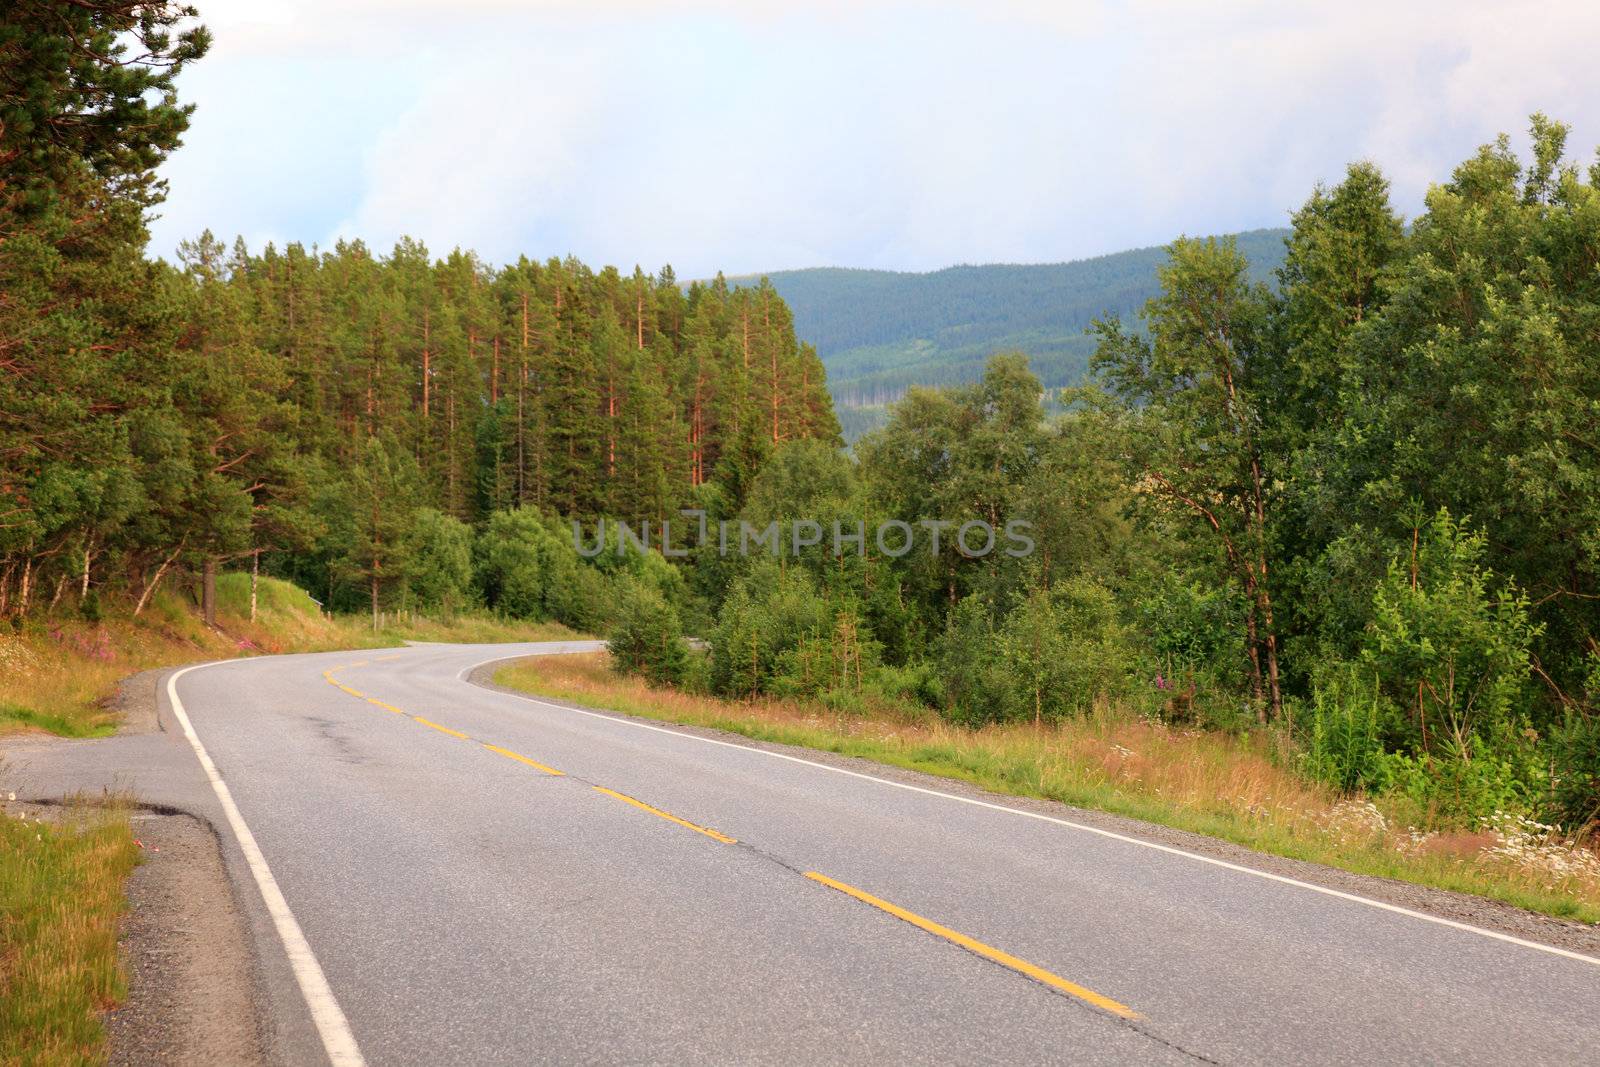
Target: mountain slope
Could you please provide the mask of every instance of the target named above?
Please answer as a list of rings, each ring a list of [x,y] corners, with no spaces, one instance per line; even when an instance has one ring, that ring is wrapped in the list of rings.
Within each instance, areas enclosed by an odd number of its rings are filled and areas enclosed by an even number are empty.
[[[1154,246],[1063,264],[958,266],[927,273],[828,268],[782,271],[768,276],[793,311],[798,336],[817,345],[846,435],[852,439],[881,420],[883,405],[900,397],[908,386],[951,384],[977,380],[987,356],[1002,350],[1023,350],[1048,389],[1080,382],[1095,344],[1085,332],[1094,318],[1110,312],[1130,319],[1156,290],[1156,267],[1165,260],[1165,249]],[[1250,262],[1252,279],[1268,281],[1283,259],[1284,229],[1265,229],[1238,234],[1238,245]],[[733,284],[753,284],[755,278],[735,278]]]

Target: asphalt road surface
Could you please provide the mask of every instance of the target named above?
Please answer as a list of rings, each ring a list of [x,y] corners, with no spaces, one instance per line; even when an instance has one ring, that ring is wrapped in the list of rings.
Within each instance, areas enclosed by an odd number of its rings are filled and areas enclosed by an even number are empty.
[[[150,800],[208,812],[218,827],[257,941],[276,1057],[296,1063],[448,1064],[551,1063],[1358,1063],[1595,1063],[1600,1012],[1600,961],[1484,934],[1056,820],[681,731],[487,690],[464,678],[480,662],[584,645],[426,646],[395,650],[239,660],[181,672],[161,733],[78,751],[104,760],[101,771]],[[182,730],[185,717],[228,794],[224,802]],[[52,757],[41,751],[13,766],[48,776]]]

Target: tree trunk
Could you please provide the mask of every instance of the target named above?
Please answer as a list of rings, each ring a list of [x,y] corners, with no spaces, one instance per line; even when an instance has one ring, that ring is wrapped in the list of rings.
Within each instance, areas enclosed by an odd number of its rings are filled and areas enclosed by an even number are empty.
[[[1247,604],[1246,624],[1247,650],[1251,665],[1252,698],[1257,712],[1258,725],[1267,725],[1267,712],[1263,691],[1263,684],[1257,616],[1257,602],[1253,588],[1249,590],[1251,597]]]
[[[260,552],[259,548],[252,551],[252,565],[250,589],[250,608],[249,619],[253,624],[257,618],[259,568],[259,558]]]
[[[772,344],[770,365],[771,375],[771,432],[773,444],[777,444],[780,438],[779,421],[780,397],[780,384],[777,346]]]
[[[147,605],[150,598],[165,574],[182,550],[182,543],[159,565],[154,575],[143,591],[138,599],[133,613],[134,617],[138,617]]]
[[[1260,597],[1262,608],[1262,619],[1265,630],[1265,644],[1267,663],[1267,683],[1272,717],[1275,720],[1283,716],[1284,706],[1281,694],[1275,633],[1270,596],[1264,584],[1260,589]]]
[[[617,401],[614,359],[612,365],[608,368],[607,391],[607,473],[609,478],[614,478],[616,471],[616,431],[615,426]]]
[[[216,627],[216,585],[217,563],[215,557],[207,556],[202,564],[202,611],[205,624],[210,627]]]
[[[451,513],[458,517],[464,512],[457,499],[457,458],[455,448],[455,433],[456,427],[454,397],[453,391],[449,391],[446,396],[447,412],[447,436],[448,448],[447,452],[448,496]]]
[[[526,431],[525,398],[527,379],[527,357],[529,334],[528,309],[528,295],[525,291],[521,297],[521,341],[517,397],[517,429],[516,438],[517,460],[517,502],[519,506],[526,502],[526,456],[525,435]]]

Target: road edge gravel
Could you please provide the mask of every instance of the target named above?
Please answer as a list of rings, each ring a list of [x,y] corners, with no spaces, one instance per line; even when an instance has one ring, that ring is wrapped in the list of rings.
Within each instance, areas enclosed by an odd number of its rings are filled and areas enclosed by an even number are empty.
[[[262,998],[259,950],[228,869],[217,827],[203,814],[165,807],[138,805],[133,813],[135,833],[143,848],[143,863],[131,874],[126,890],[127,906],[119,936],[119,956],[128,983],[123,1004],[105,1014],[110,1064],[226,1064],[250,1067],[270,1062]],[[160,686],[177,667],[159,667],[122,678],[108,703],[119,715],[117,736],[167,733],[161,714]]]
[[[1492,899],[1260,852],[1225,840],[1097,810],[1079,808],[1053,801],[986,790],[962,779],[945,777],[818,749],[766,741],[718,729],[681,723],[532,694],[496,683],[495,671],[524,656],[514,656],[477,665],[462,676],[470,684],[509,695],[626,720],[638,720],[663,728],[749,748],[775,752],[892,781],[1080,823],[1155,844],[1202,855],[1272,875],[1289,878],[1570,951],[1600,957],[1600,927],[1530,911]]]
[[[128,992],[124,1003],[105,1015],[111,1064],[207,1064],[254,1065],[266,1062],[252,974],[253,958],[244,924],[235,903],[214,829],[205,820],[183,813],[138,808],[131,816],[144,861],[130,876],[119,946]]]

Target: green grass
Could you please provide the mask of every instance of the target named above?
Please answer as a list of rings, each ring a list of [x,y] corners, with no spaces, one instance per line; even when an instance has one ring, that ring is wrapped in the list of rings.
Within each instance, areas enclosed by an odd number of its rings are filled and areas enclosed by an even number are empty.
[[[10,704],[0,704],[0,733],[8,727],[33,729],[66,737],[79,738],[107,736],[116,730],[112,723],[67,715],[46,713]]]
[[[124,982],[117,963],[117,926],[124,906],[123,883],[139,859],[125,812],[78,806],[63,812],[60,820],[40,822],[0,814],[0,1006],[0,1065],[57,1065],[101,1063],[105,1058],[105,1034],[99,1016],[124,996]]]
[[[1472,835],[1439,835],[1436,850],[1415,853],[1396,850],[1406,837],[1403,812],[1389,811],[1390,827],[1375,833],[1347,821],[1353,802],[1290,772],[1262,740],[1164,728],[1109,712],[1041,730],[1028,726],[957,727],[930,716],[841,718],[816,705],[792,701],[730,701],[651,686],[611,671],[603,654],[532,658],[498,669],[495,680],[511,688],[646,717],[718,729],[760,740],[836,753],[970,783],[1000,794],[1039,798],[1195,832],[1279,856],[1501,900],[1524,909],[1593,924],[1600,923],[1600,883],[1579,878],[1558,879],[1481,854]]]

